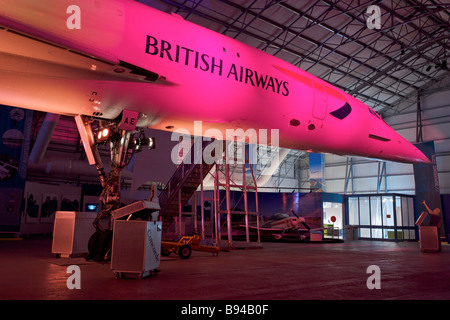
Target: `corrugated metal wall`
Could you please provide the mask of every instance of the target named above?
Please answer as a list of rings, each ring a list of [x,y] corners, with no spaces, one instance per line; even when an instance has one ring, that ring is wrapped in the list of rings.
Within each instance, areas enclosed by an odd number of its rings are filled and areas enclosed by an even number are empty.
[[[435,140],[436,156],[441,194],[450,194],[450,188],[450,90],[422,96],[421,102],[422,112],[422,127],[423,141]],[[347,193],[366,193],[377,192],[378,183],[378,162],[360,158],[353,158],[353,184],[348,184]],[[385,188],[385,184],[383,179],[380,187],[382,192],[395,192],[409,194],[414,194],[415,188],[413,166],[409,164],[404,164],[392,162],[386,162],[387,191]],[[326,155],[326,192],[344,193],[347,162],[347,158],[333,155]],[[385,119],[395,130],[411,142],[416,142],[416,124],[417,114],[415,108],[410,107],[407,111]]]

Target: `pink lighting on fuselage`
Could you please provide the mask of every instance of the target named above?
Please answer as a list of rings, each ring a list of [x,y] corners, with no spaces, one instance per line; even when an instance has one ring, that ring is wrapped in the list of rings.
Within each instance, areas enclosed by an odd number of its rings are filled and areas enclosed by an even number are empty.
[[[170,131],[183,128],[193,133],[195,121],[201,121],[205,132],[210,129],[220,130],[224,136],[227,129],[279,130],[280,146],[286,148],[360,156],[406,162],[429,162],[419,151],[369,110],[368,106],[322,80],[275,57],[232,39],[184,20],[178,16],[167,14],[134,1],[102,0],[78,0],[77,4],[81,9],[82,17],[80,30],[67,29],[66,21],[69,17],[66,11],[67,3],[62,1],[43,0],[28,3],[9,1],[3,5],[0,15],[0,24],[17,32],[0,31],[0,103],[68,115],[93,115],[107,119],[115,119],[124,108],[138,112],[145,116],[145,126]],[[34,36],[44,41],[33,41]],[[21,38],[20,33],[28,35]]]

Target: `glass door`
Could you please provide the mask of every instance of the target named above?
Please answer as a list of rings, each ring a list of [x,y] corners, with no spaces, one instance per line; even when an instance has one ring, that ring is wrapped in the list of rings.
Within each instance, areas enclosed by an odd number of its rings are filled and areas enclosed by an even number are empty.
[[[323,202],[323,224],[324,228],[331,228],[324,230],[324,238],[329,239],[343,239],[343,228],[344,224],[343,217],[343,207],[342,203],[330,202]]]
[[[358,227],[358,236],[362,239],[369,239],[392,240],[399,241],[416,239],[415,224],[414,197],[407,195],[382,194],[378,195],[353,195],[348,197],[348,210],[349,225]]]
[[[404,240],[412,239],[416,239],[415,228],[411,228],[415,226],[414,203],[412,198],[397,196],[395,199],[396,221],[396,225],[400,230],[397,231],[397,237],[400,239],[406,239]]]

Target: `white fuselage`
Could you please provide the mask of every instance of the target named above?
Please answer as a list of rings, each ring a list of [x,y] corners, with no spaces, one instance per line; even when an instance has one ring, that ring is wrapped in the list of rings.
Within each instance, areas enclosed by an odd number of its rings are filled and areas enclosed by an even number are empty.
[[[278,130],[280,147],[311,151],[360,156],[406,162],[430,162],[423,154],[386,124],[377,114],[366,105],[329,84],[288,63],[254,48],[184,20],[178,16],[164,13],[133,1],[103,0],[94,1],[82,0],[76,1],[79,10],[70,11],[71,1],[0,0],[0,44],[0,104],[9,105],[74,116],[84,115],[113,120],[126,108],[140,113],[139,125],[170,131],[185,129],[194,133],[194,122],[202,122],[202,135],[208,135],[208,129],[219,129],[225,136],[226,129],[241,129],[245,132],[265,130]],[[72,28],[76,18],[80,18],[78,28]]]

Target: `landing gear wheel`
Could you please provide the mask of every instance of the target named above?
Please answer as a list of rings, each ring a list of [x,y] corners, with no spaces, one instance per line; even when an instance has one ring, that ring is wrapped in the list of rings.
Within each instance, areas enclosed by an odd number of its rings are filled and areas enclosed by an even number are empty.
[[[192,250],[190,246],[188,245],[184,245],[180,246],[180,247],[178,251],[178,255],[179,253],[180,258],[184,259],[188,259],[190,256],[192,252]]]

